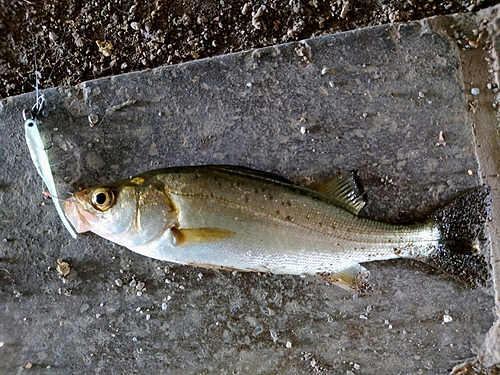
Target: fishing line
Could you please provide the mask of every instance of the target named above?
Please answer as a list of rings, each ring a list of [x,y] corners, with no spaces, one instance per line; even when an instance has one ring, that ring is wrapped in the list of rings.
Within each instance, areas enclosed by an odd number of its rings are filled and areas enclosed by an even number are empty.
[[[66,199],[65,198],[61,198],[50,194],[51,193],[47,191],[47,192],[44,193],[44,196],[47,198],[56,199],[60,201],[66,201]],[[72,195],[74,194],[69,194]]]

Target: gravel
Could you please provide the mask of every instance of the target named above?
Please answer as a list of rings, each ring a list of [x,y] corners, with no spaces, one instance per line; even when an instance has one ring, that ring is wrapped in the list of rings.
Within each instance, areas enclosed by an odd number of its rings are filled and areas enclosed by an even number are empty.
[[[77,2],[65,0],[56,2],[11,1],[0,4],[0,83],[0,98],[35,91],[35,59],[41,88],[76,84],[82,81],[150,68],[286,42],[297,41],[314,36],[392,22],[408,21],[436,15],[474,11],[494,4],[492,0],[406,1],[370,0],[292,0],[288,1],[272,0],[195,0],[187,2],[180,0],[161,0],[145,2],[120,0],[112,3],[104,0]]]

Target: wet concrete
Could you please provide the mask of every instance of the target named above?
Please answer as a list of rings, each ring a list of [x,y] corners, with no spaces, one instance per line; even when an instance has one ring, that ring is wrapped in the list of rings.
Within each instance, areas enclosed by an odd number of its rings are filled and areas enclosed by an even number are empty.
[[[60,193],[65,193],[159,167],[219,163],[242,165],[280,174],[300,184],[320,180],[343,170],[356,170],[369,199],[364,216],[392,222],[421,220],[461,192],[486,181],[493,186],[493,216],[497,210],[498,158],[497,114],[495,49],[488,48],[498,35],[498,8],[478,14],[436,18],[415,23],[382,26],[84,83],[77,87],[44,90],[48,116],[39,118]],[[489,256],[492,249],[493,278],[487,289],[468,289],[445,274],[416,262],[401,260],[365,264],[371,273],[372,294],[359,298],[314,278],[217,271],[169,264],[145,258],[91,234],[80,235],[75,242],[64,229],[33,166],[24,140],[22,110],[34,105],[34,93],[1,101],[0,158],[0,236],[1,274],[0,365],[5,373],[27,371],[50,374],[91,373],[248,374],[290,373],[357,374],[401,373],[448,374],[454,366],[481,355],[486,366],[498,361],[498,328],[495,324],[495,285],[498,281],[498,228],[493,220],[482,250]],[[58,259],[68,263],[72,271],[64,278],[60,277]]]

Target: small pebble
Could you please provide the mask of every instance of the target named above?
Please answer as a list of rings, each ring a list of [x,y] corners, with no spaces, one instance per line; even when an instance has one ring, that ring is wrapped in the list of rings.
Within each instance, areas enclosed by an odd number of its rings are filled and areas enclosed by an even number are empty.
[[[91,127],[92,127],[98,122],[99,118],[97,114],[91,114],[88,116],[88,120],[89,122]]]
[[[57,34],[53,33],[55,32],[50,31],[49,34],[49,39],[54,42],[58,40],[58,38]]]
[[[249,11],[250,7],[250,4],[249,3],[245,3],[241,11],[242,15],[246,15]]]
[[[471,90],[471,94],[474,95],[479,95],[480,91],[479,88],[472,88]]]
[[[70,267],[68,263],[63,261],[60,259],[57,260],[58,265],[56,268],[57,272],[58,272],[60,277],[63,278],[69,275],[70,271]]]
[[[443,317],[443,322],[446,323],[450,323],[453,319],[450,315],[446,314]]]
[[[276,332],[274,330],[270,330],[270,334],[272,339],[273,339],[273,342],[276,342],[278,340],[278,336]]]

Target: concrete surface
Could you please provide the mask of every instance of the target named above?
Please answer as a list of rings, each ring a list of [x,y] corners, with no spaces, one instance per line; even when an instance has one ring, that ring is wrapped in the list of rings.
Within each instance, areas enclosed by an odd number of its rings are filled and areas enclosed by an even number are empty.
[[[68,192],[164,166],[221,163],[242,165],[280,174],[299,183],[321,180],[343,170],[357,170],[370,201],[362,214],[372,218],[394,222],[419,220],[463,191],[485,181],[493,185],[493,218],[498,212],[498,127],[496,105],[498,34],[498,7],[476,14],[434,18],[415,23],[387,25],[105,79],[44,91],[49,116],[40,118],[60,192]],[[481,357],[484,365],[498,363],[498,330],[495,286],[499,281],[498,223],[490,222],[491,241],[484,241],[483,251],[492,253],[493,279],[488,289],[470,290],[442,273],[420,263],[401,260],[365,264],[371,271],[372,294],[358,298],[313,278],[216,271],[175,265],[145,258],[88,233],[74,241],[64,229],[36,173],[24,141],[22,110],[34,104],[34,94],[5,99],[0,105],[0,257],[0,365],[2,373],[78,374],[143,373],[170,374],[445,374],[463,362]],[[64,279],[59,276],[58,259],[68,263],[72,271]],[[471,95],[471,88],[479,88],[480,95]]]

